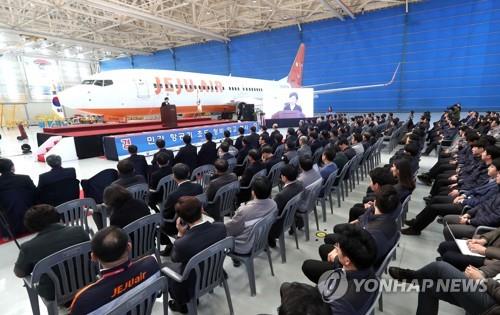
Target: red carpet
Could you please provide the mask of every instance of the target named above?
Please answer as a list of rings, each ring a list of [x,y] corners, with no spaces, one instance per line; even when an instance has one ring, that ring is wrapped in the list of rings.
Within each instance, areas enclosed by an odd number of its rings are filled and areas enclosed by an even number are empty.
[[[83,125],[78,125],[63,127],[43,128],[44,133],[56,135],[77,137],[86,136],[92,136],[106,134],[120,134],[142,132],[160,130],[169,128],[163,127],[160,121],[142,121],[140,122],[118,123],[95,124]],[[177,128],[185,128],[203,125],[208,125],[235,122],[231,120],[213,120],[209,118],[192,118],[188,119],[179,119]]]

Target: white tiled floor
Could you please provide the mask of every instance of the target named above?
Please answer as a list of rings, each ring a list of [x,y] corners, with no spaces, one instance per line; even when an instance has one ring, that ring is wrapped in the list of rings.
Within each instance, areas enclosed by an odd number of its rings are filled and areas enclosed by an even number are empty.
[[[300,250],[296,249],[292,237],[287,236],[286,242],[287,252],[287,263],[282,265],[278,250],[272,250],[275,277],[271,276],[267,260],[263,255],[255,264],[257,279],[257,297],[251,297],[246,273],[244,267],[234,268],[230,262],[226,261],[226,270],[229,275],[229,283],[236,315],[262,314],[277,314],[276,309],[280,303],[279,292],[280,284],[285,281],[296,281],[307,282],[301,271],[301,264],[305,259],[318,257],[317,249],[321,242],[313,237],[306,243],[301,232],[299,242]],[[29,301],[21,280],[15,277],[12,270],[17,254],[17,249],[12,242],[0,246],[0,307],[2,315],[19,315],[31,313]],[[414,268],[418,268],[434,260],[437,255],[436,248],[443,239],[441,226],[434,222],[418,237],[403,236],[400,247],[397,252],[397,260],[390,265]],[[33,157],[20,155],[20,145],[15,139],[16,131],[3,131],[0,145],[3,156],[11,158],[16,164],[17,173],[29,174],[36,183],[38,174],[47,170],[47,166],[34,161]],[[398,315],[415,313],[418,296],[414,293],[384,294],[384,314]],[[359,185],[339,209],[334,204],[334,215],[330,215],[329,209],[326,223],[320,222],[320,228],[329,231],[335,223],[346,222],[349,208],[361,199],[367,187],[367,181]],[[200,300],[199,314],[229,314],[223,289],[216,289],[213,295],[207,295]],[[116,162],[94,158],[85,160],[64,163],[75,168],[79,179],[87,178],[104,168],[115,167]],[[410,218],[420,211],[424,205],[422,197],[428,194],[429,187],[418,184],[410,203]],[[440,314],[464,314],[462,310],[441,301]],[[421,171],[428,170],[436,159],[432,157],[423,157],[421,163]],[[159,304],[152,313],[161,314]],[[32,127],[29,131],[32,139],[36,129]],[[389,156],[383,153],[382,160],[387,161]],[[46,310],[42,308],[42,314],[46,314]],[[28,237],[20,240],[20,242],[26,241]],[[316,231],[313,227],[312,235]],[[381,314],[377,309],[377,314]]]

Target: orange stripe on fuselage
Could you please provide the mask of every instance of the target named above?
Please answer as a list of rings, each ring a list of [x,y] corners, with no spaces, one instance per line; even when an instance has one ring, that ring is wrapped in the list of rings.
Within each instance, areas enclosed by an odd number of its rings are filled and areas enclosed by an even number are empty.
[[[154,106],[156,107],[150,106],[152,107],[128,108],[77,108],[77,110],[83,112],[91,114],[107,116],[120,117],[135,116],[158,115],[160,114],[160,106]],[[232,112],[235,110],[235,106],[226,104],[227,105],[202,105],[202,112],[208,113],[215,112]],[[198,113],[198,107],[195,105],[190,105],[188,106],[177,106],[176,108],[177,114],[181,114],[185,115],[190,114],[194,114]]]

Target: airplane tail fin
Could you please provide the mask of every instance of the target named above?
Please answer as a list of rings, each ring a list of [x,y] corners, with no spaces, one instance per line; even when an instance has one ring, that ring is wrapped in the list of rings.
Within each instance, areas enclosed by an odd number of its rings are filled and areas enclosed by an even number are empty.
[[[287,82],[289,83],[291,87],[296,88],[300,87],[302,86],[303,68],[305,49],[305,45],[302,43],[299,47],[293,63],[287,78]]]

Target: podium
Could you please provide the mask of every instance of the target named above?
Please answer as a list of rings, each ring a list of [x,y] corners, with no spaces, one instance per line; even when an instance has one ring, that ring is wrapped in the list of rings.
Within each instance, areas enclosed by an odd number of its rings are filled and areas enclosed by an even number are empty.
[[[177,128],[177,121],[176,106],[171,104],[167,104],[169,105],[162,105],[160,109],[162,126],[168,128]]]

